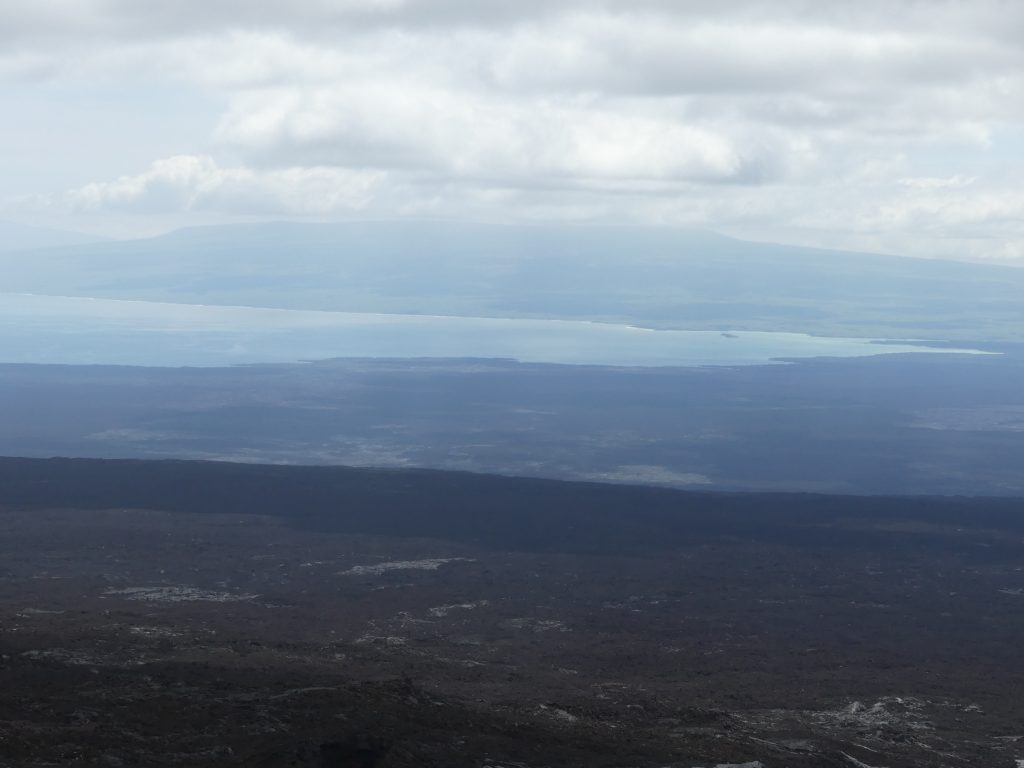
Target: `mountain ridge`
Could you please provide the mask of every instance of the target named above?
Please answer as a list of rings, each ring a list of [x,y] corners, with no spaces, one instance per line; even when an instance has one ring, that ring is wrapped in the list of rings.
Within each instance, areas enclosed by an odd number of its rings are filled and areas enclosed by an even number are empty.
[[[0,253],[6,291],[105,298],[363,312],[592,320],[688,330],[766,330],[803,332],[817,335],[970,340],[1024,340],[1024,270],[1005,266],[863,254],[749,242],[701,232],[620,227],[470,225],[445,222],[354,222],[339,224],[274,223],[187,229],[148,239],[68,247],[37,252],[29,260],[16,253]]]
[[[103,237],[74,231],[27,225],[0,219],[0,253],[34,251],[45,249],[112,242]]]

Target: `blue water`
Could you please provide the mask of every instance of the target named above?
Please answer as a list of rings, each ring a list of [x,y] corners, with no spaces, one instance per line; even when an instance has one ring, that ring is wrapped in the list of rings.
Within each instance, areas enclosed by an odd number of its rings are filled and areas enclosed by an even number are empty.
[[[577,321],[514,319],[304,311],[243,307],[176,304],[0,293],[0,363],[111,364],[147,366],[218,366],[236,364],[288,362],[342,357],[439,358],[463,357],[516,359],[524,362],[626,366],[688,366],[761,364],[782,358],[850,357],[907,352],[936,353],[977,353],[973,350],[934,349],[907,343],[879,343],[870,339],[818,337],[795,333],[652,330],[623,325]]]

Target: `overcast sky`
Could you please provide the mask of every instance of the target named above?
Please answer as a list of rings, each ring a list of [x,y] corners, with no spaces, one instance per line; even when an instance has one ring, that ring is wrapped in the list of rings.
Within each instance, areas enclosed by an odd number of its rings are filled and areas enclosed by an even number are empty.
[[[922,1],[898,0],[411,0],[0,0],[0,169],[0,218],[124,236],[157,232],[188,224],[260,219],[429,218],[653,223],[705,228],[757,239],[943,257],[1024,261],[1024,6],[1019,0]]]

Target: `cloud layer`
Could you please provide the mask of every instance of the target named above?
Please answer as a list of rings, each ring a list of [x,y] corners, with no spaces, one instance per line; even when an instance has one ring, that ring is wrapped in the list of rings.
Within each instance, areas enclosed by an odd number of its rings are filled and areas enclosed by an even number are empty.
[[[1011,0],[760,1],[579,0],[470,3],[449,0],[308,0],[163,4],[115,0],[15,0],[0,5],[0,82],[89,97],[101,91],[145,103],[166,93],[214,107],[204,134],[157,139],[124,128],[123,142],[137,148],[152,141],[151,165],[126,174],[111,156],[111,174],[31,198],[37,210],[167,218],[169,226],[197,213],[237,216],[431,216],[502,219],[600,219],[698,226],[789,241],[959,258],[1024,259],[1024,194],[1018,191],[1024,132],[1024,6]],[[20,195],[9,183],[0,193],[10,201]]]

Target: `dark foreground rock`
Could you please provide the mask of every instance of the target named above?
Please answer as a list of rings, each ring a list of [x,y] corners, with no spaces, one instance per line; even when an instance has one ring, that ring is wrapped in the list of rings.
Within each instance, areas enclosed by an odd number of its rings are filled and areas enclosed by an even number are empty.
[[[1024,755],[1024,653],[1024,527],[1011,501],[846,499],[830,497],[706,496],[668,492],[427,473],[338,472],[324,487],[307,471],[224,465],[13,462],[0,491],[0,766],[358,766],[487,768],[711,766],[1014,766]],[[660,541],[647,545],[658,520],[667,521]],[[479,536],[458,528],[473,512]],[[98,467],[90,493],[85,469]],[[76,492],[89,502],[71,509]]]

